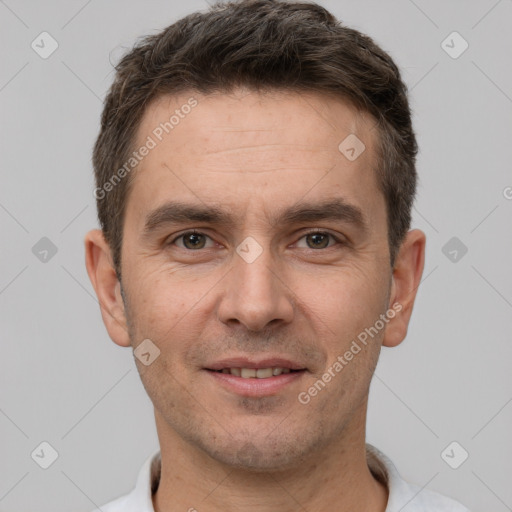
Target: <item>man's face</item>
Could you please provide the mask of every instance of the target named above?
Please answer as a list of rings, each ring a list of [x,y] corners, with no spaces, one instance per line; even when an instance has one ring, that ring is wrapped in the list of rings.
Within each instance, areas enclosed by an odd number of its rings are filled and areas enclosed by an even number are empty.
[[[382,329],[340,370],[332,372],[333,364],[350,349],[353,340],[388,310],[391,277],[384,197],[377,188],[375,134],[371,118],[339,101],[311,94],[238,92],[231,95],[186,95],[160,98],[149,107],[139,128],[137,148],[150,136],[158,142],[137,168],[126,206],[121,272],[132,346],[150,338],[161,354],[149,367],[137,362],[144,385],[154,404],[159,434],[179,438],[222,462],[263,469],[284,468],[313,453],[332,446],[336,439],[364,428],[367,393],[382,341]],[[159,143],[153,131],[193,96],[198,103]],[[349,143],[343,155],[338,146],[352,133],[366,146],[356,159]],[[306,401],[304,394],[331,368],[331,379]],[[259,368],[261,378],[243,379]]]

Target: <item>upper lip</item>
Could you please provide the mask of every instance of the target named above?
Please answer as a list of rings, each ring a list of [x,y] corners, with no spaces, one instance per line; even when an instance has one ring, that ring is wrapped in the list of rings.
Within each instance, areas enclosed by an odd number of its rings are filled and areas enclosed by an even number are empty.
[[[232,357],[213,362],[206,365],[205,368],[211,370],[221,370],[227,368],[251,368],[255,369],[270,368],[288,368],[292,370],[301,370],[306,369],[304,365],[297,361],[281,357],[267,357],[259,359],[254,357],[250,358],[246,357]]]

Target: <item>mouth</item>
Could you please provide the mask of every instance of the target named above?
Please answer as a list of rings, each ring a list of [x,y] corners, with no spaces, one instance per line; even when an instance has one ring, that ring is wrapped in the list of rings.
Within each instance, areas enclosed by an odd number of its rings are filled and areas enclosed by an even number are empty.
[[[307,368],[301,363],[281,358],[274,358],[258,361],[241,358],[236,358],[212,363],[204,368],[215,380],[219,384],[229,391],[245,396],[257,397],[277,394],[285,388],[298,380],[307,372]]]
[[[233,367],[229,368],[224,368],[220,370],[209,370],[219,373],[228,374],[245,379],[257,378],[258,379],[266,379],[274,376],[278,376],[282,374],[288,374],[292,372],[299,372],[305,370],[293,370],[289,368],[285,367],[252,368],[246,368]]]

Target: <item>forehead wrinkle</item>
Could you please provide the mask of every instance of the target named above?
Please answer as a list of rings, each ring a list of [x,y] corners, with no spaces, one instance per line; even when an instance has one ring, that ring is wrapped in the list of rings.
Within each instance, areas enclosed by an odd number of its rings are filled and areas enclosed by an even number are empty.
[[[285,147],[291,147],[296,149],[305,148],[312,148],[308,150],[311,152],[331,152],[334,150],[328,145],[323,146],[317,145],[295,144],[293,143],[278,143],[274,144],[265,144],[257,145],[239,146],[232,148],[209,151],[202,152],[204,155],[217,154],[236,152],[241,150],[245,151],[253,149],[262,149]]]
[[[315,169],[311,167],[305,168],[297,166],[289,166],[285,167],[274,167],[270,169],[259,169],[255,170],[241,169],[228,170],[224,169],[218,169],[210,168],[202,169],[202,171],[213,173],[228,173],[236,174],[234,173],[243,174],[252,174],[256,175],[259,174],[281,172],[302,170],[303,171],[308,171],[321,170],[324,168]]]
[[[280,130],[276,128],[270,128],[272,129],[266,128],[259,129],[253,128],[249,129],[239,128],[235,128],[229,127],[231,128],[216,128],[211,130],[211,132],[226,133],[230,133],[232,132],[237,133],[248,132],[246,133],[257,132],[273,132],[278,131]],[[279,131],[284,131],[284,129],[282,129]]]

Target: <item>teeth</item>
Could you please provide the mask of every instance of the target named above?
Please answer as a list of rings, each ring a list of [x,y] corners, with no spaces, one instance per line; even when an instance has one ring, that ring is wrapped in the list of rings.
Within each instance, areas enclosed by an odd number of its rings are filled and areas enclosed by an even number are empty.
[[[244,378],[258,378],[262,379],[267,378],[274,376],[278,376],[282,374],[287,374],[291,372],[290,368],[273,367],[269,368],[261,368],[257,369],[251,368],[225,368],[221,370],[221,373],[228,374]]]
[[[265,369],[257,369],[256,373],[256,377],[259,378],[267,378],[272,376],[273,375],[272,368],[267,368]]]

